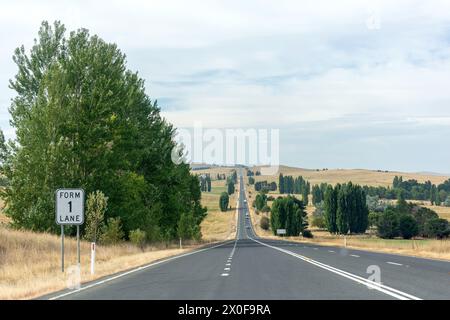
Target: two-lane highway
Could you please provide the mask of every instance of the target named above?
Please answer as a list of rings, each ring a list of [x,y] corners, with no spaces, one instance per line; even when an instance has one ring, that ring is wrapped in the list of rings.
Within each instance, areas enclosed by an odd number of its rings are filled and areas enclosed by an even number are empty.
[[[231,241],[166,260],[95,282],[83,285],[82,289],[62,292],[49,296],[53,299],[175,299],[179,300],[252,299],[398,299],[404,300],[427,299],[450,299],[450,263],[448,262],[355,250],[276,240],[259,239],[254,233],[248,213],[248,204],[245,197],[244,183],[241,175],[238,208],[238,226],[236,239]]]

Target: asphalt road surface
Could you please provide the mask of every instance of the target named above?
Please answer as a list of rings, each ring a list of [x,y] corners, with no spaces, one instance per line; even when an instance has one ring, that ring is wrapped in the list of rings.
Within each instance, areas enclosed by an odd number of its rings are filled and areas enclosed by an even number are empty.
[[[51,299],[132,299],[221,300],[256,299],[260,300],[347,299],[377,300],[396,299],[408,300],[425,299],[450,299],[450,262],[378,253],[335,247],[328,247],[293,242],[261,239],[256,236],[247,217],[248,207],[245,197],[243,180],[240,176],[240,194],[238,206],[239,213],[237,239],[222,243],[124,273],[83,285],[80,290],[66,290],[42,298]]]

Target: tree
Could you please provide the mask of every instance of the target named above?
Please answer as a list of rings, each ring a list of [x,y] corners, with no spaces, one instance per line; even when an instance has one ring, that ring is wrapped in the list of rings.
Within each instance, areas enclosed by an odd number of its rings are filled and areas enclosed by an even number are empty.
[[[100,238],[100,242],[107,244],[116,244],[123,240],[123,239],[125,235],[122,229],[122,224],[120,218],[109,218],[106,225],[103,228],[102,233]]]
[[[405,239],[410,239],[418,235],[418,225],[416,221],[411,215],[404,214],[400,216],[399,223],[399,232],[401,236]]]
[[[449,222],[445,219],[439,218],[433,218],[426,221],[424,229],[427,236],[431,238],[436,238],[440,239],[447,238],[450,234]]]
[[[183,213],[178,223],[178,228],[177,230],[179,238],[184,239],[182,240],[191,239],[195,239],[197,240],[201,238],[201,234],[200,227],[196,224],[194,220],[194,216],[191,211],[186,213]]]
[[[391,209],[387,209],[384,213],[381,214],[378,220],[377,225],[377,233],[380,238],[391,239],[399,235],[399,219],[397,213]]]
[[[269,230],[270,226],[270,222],[268,217],[264,216],[262,216],[260,221],[260,225],[263,230]]]
[[[266,206],[267,202],[267,195],[264,193],[258,193],[260,194],[256,195],[255,202],[255,206],[258,211],[260,211]]]
[[[323,201],[323,196],[321,188],[317,185],[314,185],[312,189],[312,201],[313,205],[316,205]]]
[[[231,181],[230,180],[227,184],[227,189],[228,195],[230,195],[234,193],[235,191],[235,187],[233,182]]]
[[[229,200],[229,196],[227,192],[223,192],[220,197],[219,202],[219,206],[221,211],[224,212],[228,210]]]
[[[324,199],[324,217],[327,230],[331,233],[335,233],[338,231],[336,218],[337,214],[337,195],[340,189],[340,185],[337,185],[334,189],[330,184],[327,188]]]
[[[444,203],[443,204],[444,206],[449,207],[450,207],[450,195],[448,196],[447,197]]]
[[[248,180],[250,185],[254,185],[255,183],[255,179],[253,177],[249,177]]]
[[[105,213],[107,209],[107,201],[108,199],[101,191],[97,190],[97,191],[90,193],[87,198],[86,213],[86,222],[84,238],[92,242],[96,242],[98,238],[103,227]]]
[[[141,229],[131,230],[129,237],[131,242],[143,250],[144,250],[146,241],[146,235],[145,231],[139,230]]]
[[[279,182],[278,184],[279,188],[279,192],[280,194],[284,194],[285,193],[284,186],[284,178],[283,174],[280,173],[279,178]]]
[[[281,197],[275,200],[272,206],[270,219],[270,223],[272,231],[276,235],[277,229],[286,229],[286,236],[297,236],[306,229],[308,225],[307,216],[303,202],[292,196],[289,196],[284,198]]]
[[[11,184],[1,193],[7,205],[5,212],[12,220],[15,227],[41,231],[60,232],[54,221],[54,205],[53,196],[56,189],[71,186],[81,186],[88,194],[100,189],[108,198],[108,210],[105,214],[106,219],[119,217],[126,238],[130,231],[139,228],[146,232],[149,239],[176,238],[179,219],[184,213],[191,212],[193,216],[192,222],[198,226],[205,216],[205,209],[200,205],[201,195],[198,178],[191,175],[189,165],[172,161],[174,154],[182,158],[183,150],[173,140],[175,129],[161,117],[159,106],[148,97],[143,80],[134,72],[127,69],[125,56],[117,47],[89,34],[88,30],[80,29],[65,36],[65,26],[58,22],[51,26],[45,21],[40,28],[37,40],[29,53],[23,46],[16,50],[13,58],[18,68],[17,74],[10,82],[10,86],[16,93],[10,108],[12,126],[16,129],[16,139],[12,144],[11,151],[1,169]],[[67,234],[74,234],[75,228],[67,228]]]

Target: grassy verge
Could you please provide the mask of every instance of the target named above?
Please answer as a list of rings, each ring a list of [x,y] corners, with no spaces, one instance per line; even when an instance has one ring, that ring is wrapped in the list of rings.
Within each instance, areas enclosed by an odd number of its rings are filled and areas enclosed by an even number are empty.
[[[67,274],[61,273],[60,238],[56,235],[23,231],[11,230],[0,226],[0,299],[31,299],[52,292],[67,288]],[[101,277],[189,251],[200,246],[202,243],[183,243],[183,249],[179,249],[176,244],[169,245],[163,244],[149,246],[143,250],[128,244],[124,244],[112,246],[97,246],[96,257],[96,272],[94,276],[90,275],[90,244],[82,240],[81,247],[81,276],[82,282],[91,281]],[[76,264],[76,240],[66,236],[65,243],[65,253],[66,269]]]
[[[202,192],[202,205],[208,207],[208,213],[201,225],[202,238],[208,241],[220,241],[234,238],[236,231],[236,221],[237,217],[236,212],[236,203],[239,192],[238,188],[238,184],[236,184],[237,189],[236,189],[235,193],[230,196],[229,204],[232,208],[225,212],[220,212],[219,204],[220,194],[226,191],[225,181],[223,180],[216,181],[212,181],[211,192]]]

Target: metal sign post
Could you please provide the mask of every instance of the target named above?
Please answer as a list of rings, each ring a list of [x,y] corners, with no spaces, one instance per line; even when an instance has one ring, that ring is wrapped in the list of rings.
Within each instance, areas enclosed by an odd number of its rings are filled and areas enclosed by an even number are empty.
[[[63,273],[64,271],[64,225],[61,225],[61,269]]]
[[[77,263],[80,268],[80,230],[79,226],[84,223],[84,214],[85,194],[83,189],[59,189],[55,191],[56,213],[55,219],[57,224],[61,226],[61,250],[62,272],[64,272],[64,225],[76,225],[77,231]]]

